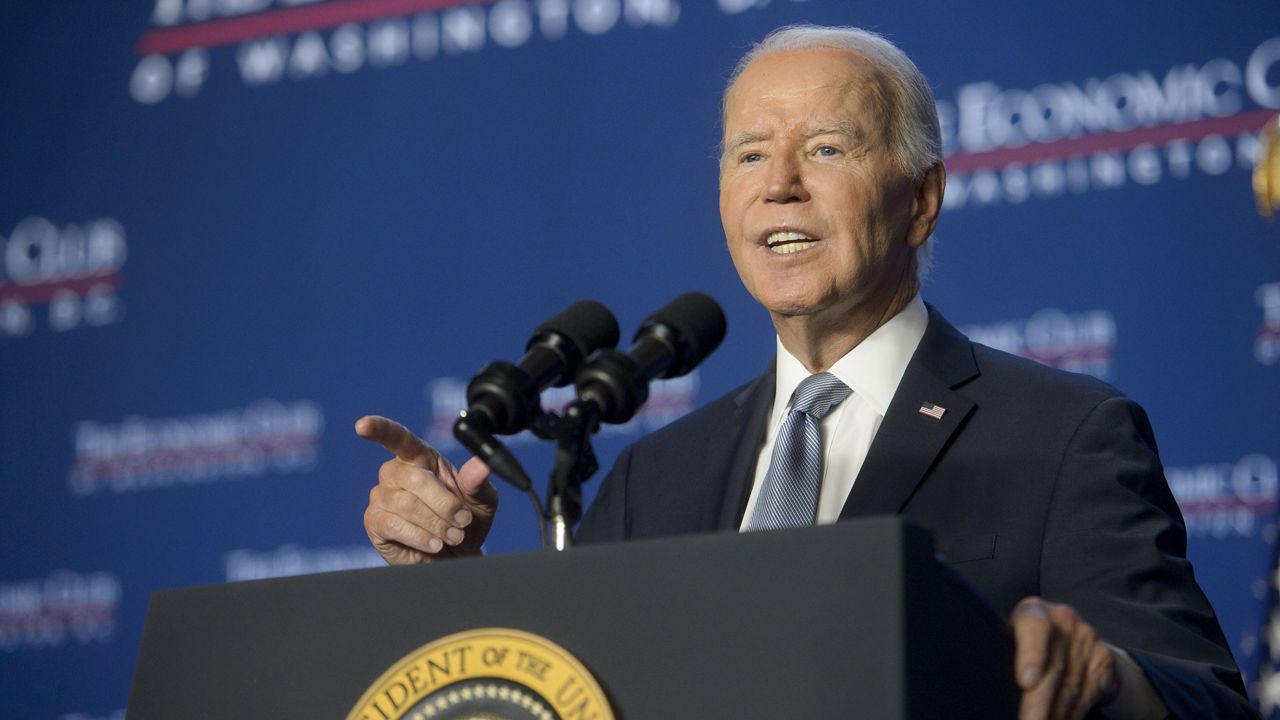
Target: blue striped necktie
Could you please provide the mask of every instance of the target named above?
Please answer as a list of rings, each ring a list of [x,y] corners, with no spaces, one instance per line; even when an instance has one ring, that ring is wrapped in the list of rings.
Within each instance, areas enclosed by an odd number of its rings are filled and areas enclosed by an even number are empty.
[[[818,496],[823,467],[823,454],[820,421],[835,406],[848,397],[852,391],[830,372],[824,372],[809,376],[795,390],[790,408],[776,439],[768,471],[754,510],[746,530],[761,530],[812,525],[815,521]]]

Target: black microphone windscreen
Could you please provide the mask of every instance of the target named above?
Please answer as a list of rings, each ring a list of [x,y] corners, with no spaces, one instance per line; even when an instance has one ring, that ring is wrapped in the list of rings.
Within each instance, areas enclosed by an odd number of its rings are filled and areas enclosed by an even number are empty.
[[[584,358],[596,349],[616,346],[619,339],[619,327],[616,319],[611,311],[600,303],[590,300],[582,300],[572,305],[537,328],[526,347],[526,351],[549,334],[557,334],[562,336],[572,344],[580,358]]]
[[[637,340],[651,331],[654,326],[661,324],[676,335],[679,357],[661,376],[669,378],[680,376],[690,371],[716,349],[725,336],[727,324],[724,313],[716,301],[707,295],[697,292],[689,292],[679,296],[645,320],[636,334]]]

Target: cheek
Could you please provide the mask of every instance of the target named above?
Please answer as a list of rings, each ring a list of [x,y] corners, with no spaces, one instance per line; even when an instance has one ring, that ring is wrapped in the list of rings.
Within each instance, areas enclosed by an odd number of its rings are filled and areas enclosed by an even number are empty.
[[[740,231],[751,203],[752,194],[745,179],[741,178],[721,178],[719,193],[719,206],[722,223],[727,233]]]
[[[733,188],[721,182],[721,224],[724,225],[724,233],[729,234],[733,226],[737,224],[741,218],[741,211],[735,210],[735,200],[733,200]]]
[[[753,273],[752,254],[744,243],[738,242],[735,234],[726,230],[726,245],[731,262],[740,278],[745,282]]]

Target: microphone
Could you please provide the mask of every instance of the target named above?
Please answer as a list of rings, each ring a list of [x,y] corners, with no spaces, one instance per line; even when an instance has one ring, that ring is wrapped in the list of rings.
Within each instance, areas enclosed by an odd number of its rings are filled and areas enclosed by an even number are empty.
[[[526,352],[517,364],[501,361],[490,362],[469,383],[467,389],[468,409],[462,412],[454,427],[454,436],[466,447],[486,462],[493,471],[523,490],[528,490],[532,484],[514,456],[493,438],[493,434],[513,434],[527,427],[542,410],[539,395],[547,387],[565,385],[572,381],[586,357],[596,350],[615,346],[619,338],[618,324],[612,313],[600,303],[584,299],[572,305],[537,328],[526,345]]]
[[[643,321],[629,350],[624,354],[612,349],[603,349],[596,352],[579,372],[575,384],[579,398],[584,402],[594,402],[599,410],[599,419],[609,423],[623,423],[630,419],[648,398],[650,381],[656,377],[671,378],[686,374],[717,348],[726,333],[726,319],[719,305],[705,293],[689,292],[678,297]]]
[[[489,362],[470,382],[467,387],[468,417],[486,424],[489,432],[500,434],[513,434],[525,428],[541,411],[539,395],[547,387],[565,385],[572,381],[585,358],[598,349],[615,347],[619,338],[618,324],[612,313],[600,303],[584,299],[572,305],[537,328],[526,345],[526,352],[516,365],[502,361]]]

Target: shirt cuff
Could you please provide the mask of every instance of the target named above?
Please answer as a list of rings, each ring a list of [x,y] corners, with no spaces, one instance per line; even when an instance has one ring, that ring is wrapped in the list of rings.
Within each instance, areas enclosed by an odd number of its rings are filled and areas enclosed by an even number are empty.
[[[1098,708],[1102,716],[1108,720],[1164,720],[1168,715],[1167,708],[1142,670],[1126,651],[1108,643],[1106,645],[1112,654],[1118,671],[1120,688],[1118,693],[1112,701]]]

